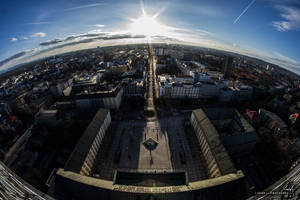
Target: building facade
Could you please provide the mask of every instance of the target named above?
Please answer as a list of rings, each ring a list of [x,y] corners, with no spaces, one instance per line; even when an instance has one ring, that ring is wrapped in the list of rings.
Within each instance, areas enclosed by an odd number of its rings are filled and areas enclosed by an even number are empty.
[[[108,128],[111,122],[111,116],[109,110],[103,109],[99,109],[91,122],[83,134],[72,153],[65,166],[65,170],[68,170],[87,176],[91,175],[94,165],[98,151],[101,147],[103,139]]]
[[[180,98],[188,98],[203,99],[207,99],[211,98],[218,97],[221,85],[218,84],[213,82],[205,83],[199,83],[201,82],[194,84],[170,83],[159,83],[159,93],[160,97],[165,98],[175,98],[173,99]]]
[[[81,109],[94,108],[96,109],[99,108],[117,109],[119,108],[122,101],[123,92],[123,88],[121,86],[117,86],[110,90],[101,91],[89,92],[82,92],[75,94],[72,96],[74,99],[77,107]]]
[[[135,80],[133,81],[131,81],[123,84],[123,92],[124,96],[129,97],[138,96],[142,97],[144,95],[145,91],[145,89],[144,80],[138,80],[140,81]]]

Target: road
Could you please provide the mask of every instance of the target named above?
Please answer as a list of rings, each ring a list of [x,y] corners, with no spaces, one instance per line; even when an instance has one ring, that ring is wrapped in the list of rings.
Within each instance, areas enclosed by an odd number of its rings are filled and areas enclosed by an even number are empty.
[[[151,44],[149,44],[149,67],[147,71],[148,76],[146,80],[146,101],[145,110],[149,112],[150,111],[154,113],[154,116],[149,117],[148,120],[151,119],[151,121],[157,121],[155,104],[154,102],[155,100],[158,96],[158,89],[157,84],[155,71],[156,65],[156,59],[155,57],[153,48]]]

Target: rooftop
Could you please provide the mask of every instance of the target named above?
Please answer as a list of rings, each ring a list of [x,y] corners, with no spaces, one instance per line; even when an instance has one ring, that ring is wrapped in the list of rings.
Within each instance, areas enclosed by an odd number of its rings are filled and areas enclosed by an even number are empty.
[[[248,122],[236,109],[230,108],[206,108],[204,109],[203,109],[206,115],[214,126],[220,135],[221,134],[229,135],[240,134],[244,134],[252,132],[255,132],[255,130]]]
[[[109,110],[105,109],[99,109],[91,122],[81,137],[71,155],[66,163],[65,168],[65,170],[74,172],[79,173],[80,170],[83,165],[84,162],[92,144],[94,140],[98,133],[99,129],[103,123],[106,117],[109,112]]]
[[[57,173],[58,177],[55,181],[59,183],[54,186],[66,183],[62,180],[65,178],[74,182],[81,183],[79,187],[92,187],[94,189],[93,194],[95,193],[95,189],[106,189],[116,191],[128,192],[133,193],[144,193],[149,194],[153,193],[153,187],[127,185],[113,184],[113,181],[111,181],[90,177],[81,175],[77,173],[72,172],[63,170],[64,169],[59,169]],[[199,190],[216,186],[224,184],[244,178],[242,171],[236,171],[238,172],[215,178],[197,181],[189,182],[189,185],[169,186],[160,186],[156,187],[156,194],[167,193],[174,193],[190,191],[195,190]],[[75,196],[77,195],[72,194]],[[102,190],[97,190],[100,191]]]
[[[278,122],[281,126],[282,128],[287,127],[287,126],[283,120],[277,115],[274,113],[269,111],[262,108],[259,110],[259,114],[263,113],[273,120]]]
[[[233,164],[222,143],[219,135],[218,132],[206,114],[203,109],[198,109],[193,111],[194,115],[195,115],[196,119],[202,128],[203,132],[214,156],[217,163],[218,167],[223,175],[236,172],[236,170]]]
[[[113,97],[117,95],[121,89],[120,85],[115,85],[117,86],[105,86],[101,87],[83,88],[74,90],[72,89],[71,95],[72,97],[77,99],[86,98],[100,98],[109,97]]]

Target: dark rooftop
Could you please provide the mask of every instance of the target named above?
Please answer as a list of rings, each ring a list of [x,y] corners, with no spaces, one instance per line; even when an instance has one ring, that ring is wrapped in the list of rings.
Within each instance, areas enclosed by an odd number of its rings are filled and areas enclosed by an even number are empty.
[[[64,169],[67,171],[72,171],[78,173],[79,173],[82,166],[88,153],[93,142],[98,133],[98,131],[107,115],[109,112],[109,110],[100,108],[97,112],[93,119],[81,137],[72,153],[67,162]]]
[[[220,139],[220,137],[216,129],[213,125],[209,118],[207,116],[203,109],[198,109],[193,111],[194,114],[197,120],[202,128],[203,132],[214,156],[217,163],[218,167],[223,175],[231,173],[236,173],[236,170],[232,162],[223,145]]]
[[[185,172],[175,172],[155,173],[143,173],[125,172],[117,171],[116,177],[115,184],[124,185],[140,186],[151,187],[173,186],[185,185],[187,184],[187,180]]]

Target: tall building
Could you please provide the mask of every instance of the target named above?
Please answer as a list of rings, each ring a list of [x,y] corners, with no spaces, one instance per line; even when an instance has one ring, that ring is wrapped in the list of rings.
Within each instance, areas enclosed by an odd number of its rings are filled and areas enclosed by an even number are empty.
[[[232,71],[233,57],[228,55],[227,57],[226,55],[225,61],[223,66],[223,70],[222,71],[224,75],[224,78],[227,79],[231,77]]]

